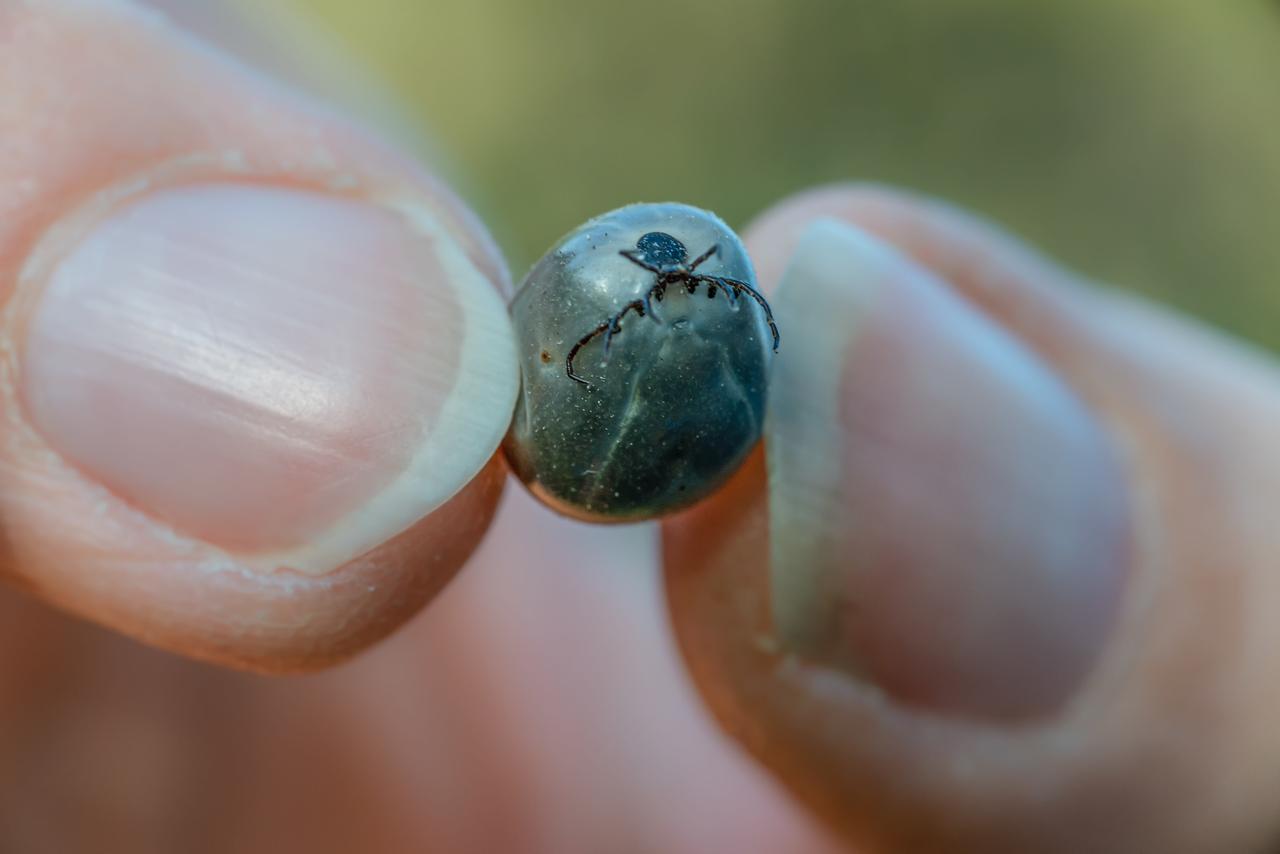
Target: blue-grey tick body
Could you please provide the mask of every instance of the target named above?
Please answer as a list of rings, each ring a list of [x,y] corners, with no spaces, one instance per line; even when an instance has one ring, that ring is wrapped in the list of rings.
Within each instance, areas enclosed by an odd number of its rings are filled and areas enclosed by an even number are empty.
[[[758,441],[763,423],[769,363],[779,337],[767,303],[756,289],[754,271],[739,239],[716,215],[684,204],[634,204],[597,217],[566,236],[533,267],[522,283],[511,306],[522,372],[522,387],[504,449],[515,472],[535,495],[561,513],[592,521],[617,522],[652,518],[694,503],[722,485]]]

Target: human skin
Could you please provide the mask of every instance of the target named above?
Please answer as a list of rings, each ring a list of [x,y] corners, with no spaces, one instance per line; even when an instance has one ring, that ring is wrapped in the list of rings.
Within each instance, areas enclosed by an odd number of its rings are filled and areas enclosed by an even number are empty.
[[[451,403],[467,413],[467,436],[501,435],[509,375],[466,359],[458,326],[502,350],[506,269],[482,226],[440,183],[376,138],[122,2],[47,1],[0,7],[0,293],[5,301],[5,422],[0,431],[0,573],[27,592],[0,595],[0,831],[14,850],[499,850],[1057,850],[1260,851],[1273,836],[1280,744],[1274,736],[1278,535],[1268,519],[1280,496],[1280,380],[1266,359],[1153,308],[1104,295],[960,211],[882,188],[836,187],[782,201],[744,233],[780,317],[810,305],[788,265],[828,290],[829,323],[782,334],[793,354],[841,354],[819,377],[838,417],[822,436],[835,483],[777,469],[798,422],[772,424],[769,487],[763,449],[720,496],[653,531],[598,531],[553,519],[514,489],[499,502],[506,473],[492,446],[455,438],[448,477],[427,469],[418,494],[364,514],[392,488]],[[804,564],[770,550],[803,524],[826,548]],[[826,503],[801,518],[768,497],[821,488]],[[324,673],[281,680],[229,670]],[[932,379],[963,376],[963,395]],[[191,296],[175,308],[168,286]]]

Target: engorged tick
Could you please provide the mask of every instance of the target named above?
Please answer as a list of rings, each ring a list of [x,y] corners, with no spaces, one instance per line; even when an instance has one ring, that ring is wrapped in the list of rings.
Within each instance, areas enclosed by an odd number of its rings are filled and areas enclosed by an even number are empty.
[[[705,284],[709,298],[714,298],[718,288],[735,304],[744,292],[762,308],[772,336],[772,349],[776,353],[779,343],[779,332],[766,299],[748,283],[733,278],[696,273],[698,267],[720,251],[719,243],[714,244],[690,263],[686,246],[670,234],[654,231],[640,236],[634,249],[623,249],[618,253],[634,264],[655,274],[655,282],[643,297],[631,301],[576,342],[566,356],[566,372],[570,379],[588,388],[590,384],[574,371],[574,360],[580,350],[599,335],[604,334],[603,350],[607,359],[613,336],[621,331],[621,322],[628,312],[634,311],[639,317],[649,316],[660,323],[652,308],[652,302],[662,302],[668,288],[674,285],[682,286],[692,296],[699,285]]]
[[[503,450],[512,471],[536,499],[560,513],[585,521],[615,523],[657,518],[693,505],[720,489],[759,444],[765,422],[770,370],[778,333],[768,306],[758,292],[752,263],[739,237],[715,213],[674,202],[632,204],[601,214],[565,234],[548,249],[523,278],[509,306],[522,380]],[[607,365],[601,361],[610,343],[616,345]]]

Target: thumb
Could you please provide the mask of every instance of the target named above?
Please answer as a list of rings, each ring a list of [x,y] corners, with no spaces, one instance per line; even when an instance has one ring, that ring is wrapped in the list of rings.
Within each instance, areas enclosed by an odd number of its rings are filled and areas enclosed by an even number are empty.
[[[128,3],[47,0],[0,7],[0,276],[3,421],[0,425],[0,518],[4,532],[1,573],[67,609],[167,648],[226,662],[271,669],[313,666],[350,653],[401,623],[453,575],[487,526],[502,483],[502,465],[493,458],[515,395],[514,355],[501,294],[506,278],[486,236],[455,199],[398,155]]]
[[[1146,309],[1092,292],[993,231],[940,206],[876,190],[840,189],[801,198],[763,218],[751,236],[766,282],[791,259],[774,304],[785,339],[776,367],[767,451],[716,501],[667,525],[665,555],[677,633],[696,679],[715,711],[783,780],[852,839],[896,850],[1065,851],[1251,851],[1275,829],[1271,793],[1280,773],[1280,746],[1268,722],[1276,706],[1280,539],[1265,518],[1280,499],[1280,466],[1272,443],[1280,424],[1280,382],[1263,362]]]

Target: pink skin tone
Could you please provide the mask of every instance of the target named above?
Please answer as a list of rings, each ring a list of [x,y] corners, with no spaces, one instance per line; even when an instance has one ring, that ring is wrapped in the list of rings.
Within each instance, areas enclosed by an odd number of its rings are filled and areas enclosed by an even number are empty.
[[[242,552],[285,547],[318,535],[353,507],[386,486],[408,462],[418,425],[433,429],[434,401],[448,397],[462,319],[452,295],[408,286],[415,275],[441,281],[447,276],[428,246],[396,221],[393,215],[316,194],[256,188],[259,219],[246,220],[235,200],[246,190],[202,185],[142,201],[112,218],[59,264],[27,329],[24,391],[32,419],[64,454],[80,463],[91,477],[131,504],[200,539]],[[134,259],[156,250],[164,257],[138,271]],[[317,325],[329,329],[329,338],[312,334]],[[418,336],[430,324],[438,333]]]
[[[470,460],[474,480],[452,484],[452,500],[415,524],[386,529],[382,544],[320,577],[308,572],[239,572],[245,547],[287,546],[362,504],[399,469],[410,450],[398,425],[427,422],[458,382],[450,326],[429,337],[420,325],[430,307],[447,321],[458,293],[447,279],[429,278],[442,238],[412,237],[382,209],[357,205],[358,197],[396,194],[428,210],[472,265],[471,285],[483,280],[496,308],[509,287],[503,265],[486,234],[452,196],[405,159],[310,104],[211,54],[128,6],[55,3],[5,10],[0,32],[22,33],[0,59],[5,82],[0,115],[9,142],[0,172],[0,272],[9,304],[5,331],[19,355],[2,384],[10,409],[28,416],[0,426],[10,576],[72,611],[191,654],[271,669],[314,666],[362,647],[414,612],[450,578],[478,540],[494,508],[503,477],[499,461]],[[202,267],[217,241],[234,240],[235,216],[154,193],[169,210],[100,202],[102,195],[140,179],[155,187],[205,185],[215,177],[267,191],[267,206],[298,198],[284,191],[329,193],[329,208],[300,213],[301,221],[262,236],[337,246],[273,256],[268,244]],[[188,306],[159,300],[165,279],[185,277],[193,288],[212,277],[223,283],[198,336],[165,338],[166,329],[194,319],[164,313]],[[180,438],[200,449],[187,475],[203,471],[224,490],[205,498],[223,514],[202,516],[192,490],[176,490],[146,467],[182,452]],[[368,305],[353,288],[379,288],[384,318],[336,311],[330,344],[300,326],[328,288],[340,305]],[[271,414],[253,387],[281,405],[261,379],[291,366],[321,382],[322,392]],[[133,241],[155,256],[126,259],[127,241],[81,238],[95,224],[110,231],[147,216],[168,220],[173,232]],[[112,411],[130,418],[116,423],[131,438],[117,449],[99,429]],[[288,311],[292,275],[316,292],[310,304]],[[280,435],[305,423],[310,444],[281,454]],[[180,501],[156,516],[174,532],[156,529],[126,499],[145,511],[178,496]],[[200,422],[148,425],[147,407],[170,407],[171,416]],[[199,387],[201,375],[236,364],[223,387]],[[181,415],[181,401],[218,403],[219,414]],[[239,346],[265,337],[291,360]],[[284,494],[308,494],[311,508],[278,507]],[[304,265],[283,278],[269,266],[283,256]],[[184,215],[200,234],[196,238],[175,237]],[[270,567],[307,569],[287,554]],[[235,482],[254,469],[258,476],[235,495]],[[112,377],[133,396],[111,396]],[[84,289],[102,296],[95,304],[77,298]],[[348,274],[364,261],[365,277],[353,282]],[[250,602],[260,615],[247,626],[244,613]],[[105,368],[111,360],[132,374],[121,376]],[[415,384],[424,369],[441,380]],[[379,370],[388,359],[410,368]],[[378,263],[351,254],[377,251]],[[495,415],[485,429],[500,436]],[[40,386],[21,390],[20,377]],[[324,228],[353,237],[342,242]],[[94,273],[108,283],[95,291]]]
[[[63,609],[168,650],[265,670],[315,669],[371,644],[414,615],[464,563],[492,518],[507,473],[497,459],[416,524],[345,565],[274,572],[256,557],[287,552],[381,490],[413,450],[406,425],[429,425],[456,383],[459,303],[432,250],[381,207],[367,207],[334,173],[413,194],[447,229],[498,295],[510,292],[503,264],[485,233],[445,190],[395,153],[322,111],[116,4],[47,3],[0,10],[0,127],[10,128],[0,176],[0,282],[23,298],[12,320],[20,355],[9,377],[22,444],[4,443],[5,577]],[[18,593],[0,591],[0,820],[6,849],[173,851],[199,840],[217,850],[595,851],[629,838],[637,850],[823,850],[825,834],[715,729],[687,683],[664,625],[651,531],[631,565],[617,565],[613,538],[556,520],[512,490],[500,524],[465,574],[421,620],[357,661],[317,676],[271,681],[192,663],[63,616]],[[84,208],[97,193],[190,152],[241,151],[251,173],[230,180],[259,187],[257,221],[238,221],[214,169],[113,207],[54,254],[57,271],[29,287],[18,275],[49,227]],[[316,392],[282,399],[269,390],[274,368],[295,373],[278,387]],[[504,426],[507,414],[474,407],[477,427]],[[232,571],[207,569],[210,554],[243,563]]]
[[[885,190],[839,187],[790,199],[758,219],[746,238],[780,315],[805,311],[802,287],[832,288],[803,335],[814,354],[843,353],[814,374],[832,413],[819,471],[789,470],[772,451],[776,495],[822,496],[800,514],[768,501],[763,453],[720,496],[654,530],[589,528],[555,518],[517,489],[501,498],[506,469],[475,436],[503,426],[501,370],[482,382],[466,333],[503,345],[504,263],[481,226],[444,188],[369,135],[118,2],[49,1],[0,8],[0,285],[4,299],[0,495],[4,578],[36,594],[0,593],[0,848],[23,850],[181,851],[198,839],[213,850],[425,851],[1253,850],[1273,832],[1269,794],[1280,780],[1274,567],[1280,546],[1270,510],[1280,503],[1280,383],[1272,366],[1144,307],[1114,303],[963,213]],[[267,671],[316,670],[375,644],[434,599],[422,617],[355,660],[313,675],[269,681],[174,655]],[[424,446],[443,435],[451,451],[400,499],[385,501]],[[805,525],[821,549],[770,556],[770,543]],[[771,442],[803,435],[804,420],[776,419]],[[813,263],[778,288],[802,240]],[[789,634],[783,599],[814,603]],[[399,525],[432,488],[443,497]],[[449,427],[459,399],[467,430]]]
[[[1103,294],[981,222],[936,202],[877,188],[835,187],[790,199],[755,222],[747,241],[769,282],[816,219],[859,228],[856,244],[887,240],[898,248],[878,272],[892,283],[882,300],[924,299],[920,314],[868,311],[851,348],[914,340],[907,332],[937,323],[934,336],[883,367],[910,390],[930,352],[946,357],[934,369],[967,371],[957,325],[1015,340],[1025,360],[1071,390],[1106,436],[1126,485],[1120,501],[1107,484],[1117,473],[1076,441],[1071,473],[1077,488],[1095,489],[1093,501],[1060,504],[1053,516],[1025,519],[1015,505],[985,522],[979,507],[1003,500],[994,487],[1027,474],[988,454],[988,444],[1031,448],[1030,473],[1046,471],[1034,437],[1007,437],[1001,431],[1033,398],[1000,401],[992,371],[955,413],[946,411],[947,395],[920,398],[942,404],[932,417],[902,423],[894,434],[926,450],[941,435],[972,445],[963,468],[995,463],[960,500],[944,479],[938,494],[915,494],[920,514],[895,521],[892,501],[870,537],[845,539],[836,559],[849,599],[868,603],[858,621],[837,613],[840,659],[818,646],[806,658],[748,640],[770,630],[769,512],[759,457],[723,493],[664,526],[664,559],[676,632],[696,681],[718,719],[833,827],[876,850],[1107,851],[1267,851],[1277,831],[1269,794],[1280,777],[1280,748],[1271,722],[1277,705],[1277,531],[1267,520],[1280,495],[1280,457],[1273,446],[1280,423],[1280,370],[1260,354],[1142,304]],[[866,521],[850,514],[869,485],[911,478],[920,455],[907,455],[893,475],[880,468],[899,449],[867,447],[854,440],[898,408],[891,397],[846,424],[845,468],[870,482],[846,484],[829,513],[839,538]],[[1030,644],[1066,640],[1100,613],[1097,583],[1109,562],[1127,576],[1117,611],[1094,626],[1087,672],[1071,677],[1077,654],[1040,657],[1045,670],[1028,679],[1017,639],[998,619],[1001,613],[1041,614],[1043,623],[1022,630]],[[1094,591],[1071,606],[1037,591],[1034,577],[1082,543],[1075,541],[1025,553],[1019,584],[1001,583],[1006,555],[1053,533],[1015,528],[1044,521],[1069,526],[1102,550],[1071,572]],[[884,394],[884,379],[856,380],[862,365],[853,359],[835,371],[845,402]],[[977,649],[993,673],[1020,679],[1031,695],[994,683],[991,672],[958,682]],[[929,519],[937,500],[961,501],[955,517],[971,520],[964,529]],[[1065,701],[1026,716],[1045,684],[1057,691],[1074,680]],[[965,411],[975,405],[998,414],[988,431],[969,431]],[[902,597],[903,578],[878,571],[889,558],[927,597]],[[975,607],[995,616],[984,638],[967,623]],[[1000,723],[1012,698],[1025,703],[1020,720]],[[1047,624],[1074,611],[1073,630],[1057,634]],[[1013,491],[1025,501],[1045,500],[1026,485]],[[1041,430],[1080,429],[1065,417]],[[967,540],[981,548],[955,554]],[[930,554],[949,541],[952,554]]]

